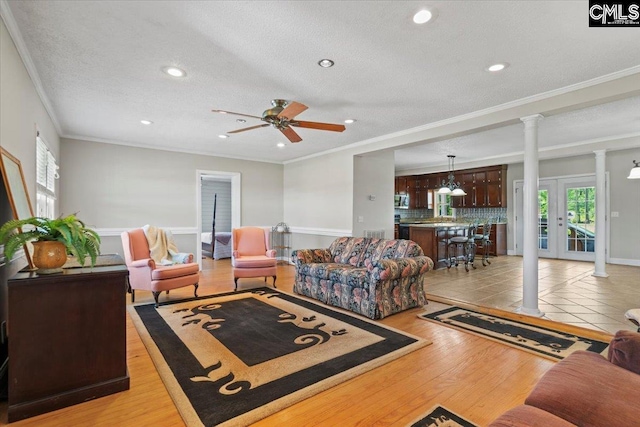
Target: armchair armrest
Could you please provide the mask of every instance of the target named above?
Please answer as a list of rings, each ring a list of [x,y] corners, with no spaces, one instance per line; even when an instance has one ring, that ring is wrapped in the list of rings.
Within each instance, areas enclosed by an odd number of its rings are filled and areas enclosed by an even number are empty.
[[[330,253],[328,249],[301,249],[292,251],[291,257],[296,266],[301,266],[302,264],[313,263],[328,263],[332,262]]]
[[[433,268],[433,261],[427,256],[412,257],[391,259],[385,259],[372,262],[368,260],[365,261],[366,268],[372,276],[374,280],[379,281],[391,280],[425,273]]]
[[[146,259],[143,259],[135,260],[131,262],[130,267],[139,268],[148,268],[155,269],[156,265],[154,260],[150,258]]]
[[[640,375],[640,333],[624,330],[619,330],[610,343],[608,354],[608,360],[612,363],[618,366]]]
[[[266,256],[270,258],[275,258],[276,256],[276,250],[272,249],[267,251],[266,252]]]

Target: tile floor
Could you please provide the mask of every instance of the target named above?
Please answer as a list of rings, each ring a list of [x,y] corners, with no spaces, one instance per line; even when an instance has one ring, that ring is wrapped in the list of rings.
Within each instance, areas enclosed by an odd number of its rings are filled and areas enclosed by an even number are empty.
[[[614,333],[619,329],[637,330],[635,326],[625,319],[624,314],[630,308],[640,308],[640,267],[607,264],[606,270],[610,277],[604,278],[592,277],[594,263],[539,258],[539,309],[545,313],[545,318],[577,326]],[[480,261],[476,261],[477,269],[466,272],[463,265],[449,269],[439,269],[429,273],[426,289],[428,294],[448,298],[479,305],[498,308],[505,310],[514,310],[522,304],[522,284],[523,280],[522,257],[510,256],[491,257],[491,265],[483,267]]]

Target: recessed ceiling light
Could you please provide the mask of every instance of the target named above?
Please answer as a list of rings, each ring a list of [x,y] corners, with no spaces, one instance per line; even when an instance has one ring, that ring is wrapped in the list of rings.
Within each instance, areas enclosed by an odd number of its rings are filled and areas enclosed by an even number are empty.
[[[491,72],[497,72],[503,70],[509,66],[509,64],[507,63],[496,63],[486,68],[485,70]]]
[[[219,136],[218,134],[218,137],[224,139],[229,138],[229,136],[224,134],[220,134]]]
[[[278,142],[280,143],[277,143],[277,147],[280,148],[284,148],[285,146],[286,145],[282,142]]]
[[[149,125],[153,124],[153,122],[148,120],[141,120],[140,122],[145,125]]]
[[[334,65],[334,61],[333,61],[329,59],[323,59],[318,62],[318,63],[321,67],[326,68],[332,67]]]
[[[246,120],[244,119],[236,119],[236,122],[241,123],[246,123]]]
[[[186,76],[186,72],[183,70],[179,68],[175,67],[164,67],[163,70],[165,73],[173,77],[182,77]]]
[[[425,9],[423,9],[415,14],[413,18],[414,23],[419,24],[423,24],[430,21],[433,17],[434,15],[433,11]]]
[[[346,119],[345,121],[344,119],[344,123],[350,124],[355,122],[357,120],[353,119]]]

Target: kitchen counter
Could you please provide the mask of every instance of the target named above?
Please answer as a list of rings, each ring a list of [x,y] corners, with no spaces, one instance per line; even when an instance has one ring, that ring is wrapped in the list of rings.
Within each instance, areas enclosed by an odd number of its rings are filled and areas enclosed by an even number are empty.
[[[414,241],[422,248],[425,255],[431,258],[434,262],[434,269],[445,267],[447,266],[446,243],[447,237],[455,230],[451,230],[452,227],[460,228],[455,231],[456,235],[465,235],[469,224],[468,222],[432,222],[413,224],[409,223],[401,224],[401,228],[408,229],[408,238]],[[491,256],[506,255],[506,223],[502,222],[501,223],[493,224],[490,233],[490,239],[493,244],[489,247]]]

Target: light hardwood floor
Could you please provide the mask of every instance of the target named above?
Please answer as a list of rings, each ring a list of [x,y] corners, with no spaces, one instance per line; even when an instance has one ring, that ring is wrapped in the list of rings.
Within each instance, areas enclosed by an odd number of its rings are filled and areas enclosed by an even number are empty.
[[[405,426],[435,404],[440,404],[480,425],[485,425],[505,411],[521,403],[537,381],[555,363],[535,355],[440,325],[416,318],[423,309],[414,309],[382,319],[382,323],[430,340],[432,344],[294,405],[258,422],[255,426]],[[16,427],[29,426],[178,426],[184,425],[129,317],[127,323],[127,354],[131,386],[130,390],[11,424]],[[234,290],[229,260],[214,261],[207,259],[202,273],[199,296]],[[294,268],[281,264],[278,268],[277,288],[292,293]],[[192,296],[192,287],[172,291],[168,297],[172,300]],[[242,279],[239,288],[257,287],[265,284],[261,279]],[[136,304],[153,302],[150,293],[138,292]],[[445,273],[437,271],[429,274],[428,283],[438,282]],[[6,424],[6,403],[0,423]],[[493,267],[498,270],[498,262]],[[463,269],[456,274],[464,274]]]

